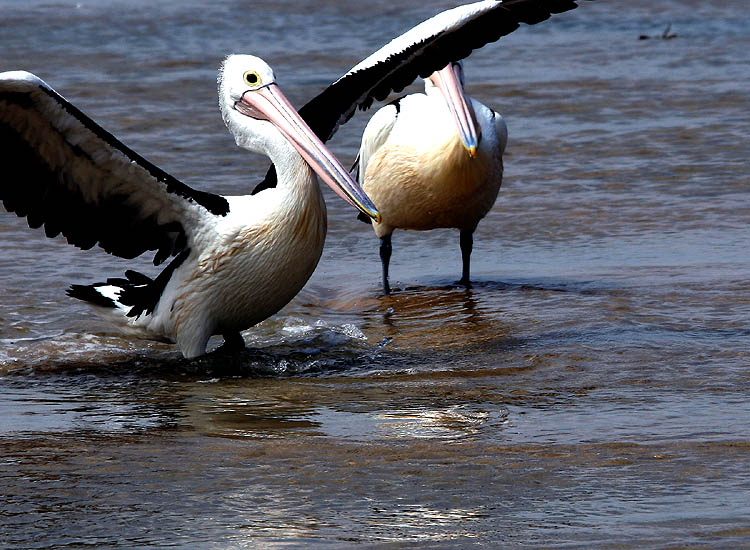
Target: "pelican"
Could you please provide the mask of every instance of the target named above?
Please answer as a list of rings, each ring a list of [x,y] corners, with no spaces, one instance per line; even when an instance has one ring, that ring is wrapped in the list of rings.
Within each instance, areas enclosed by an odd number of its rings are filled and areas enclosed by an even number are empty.
[[[383,101],[393,92],[399,92],[419,77],[425,78],[425,94],[409,95],[377,111],[366,127],[356,162],[359,181],[378,207],[383,220],[372,225],[381,241],[380,250],[384,293],[389,293],[388,268],[391,252],[391,234],[396,227],[425,230],[440,227],[459,228],[463,264],[461,284],[470,285],[470,262],[474,229],[494,204],[502,179],[502,157],[507,141],[507,128],[501,115],[464,95],[460,61],[474,50],[513,32],[522,23],[532,25],[545,21],[552,15],[578,8],[575,0],[483,0],[444,11],[410,29],[367,57],[300,109],[300,113],[325,143],[334,134],[339,126],[349,120],[357,107],[363,110],[370,108],[375,100]],[[254,192],[274,186],[272,169]]]
[[[375,223],[373,228],[380,241],[383,292],[390,294],[388,272],[392,248],[391,239],[394,229],[428,230],[438,228],[455,228],[460,230],[460,244],[463,266],[460,284],[470,286],[470,259],[473,243],[473,231],[495,202],[502,181],[503,165],[502,156],[507,143],[507,128],[502,116],[464,93],[462,62],[452,62],[425,79],[425,93],[407,95],[378,110],[369,121],[364,131],[358,158],[359,183],[380,209],[383,223]]]
[[[219,75],[219,102],[222,118],[240,147],[265,154],[273,162],[264,179],[247,195],[226,197],[190,188],[126,146],[36,76],[22,71],[0,73],[0,156],[5,176],[0,184],[0,198],[7,210],[27,219],[31,228],[43,227],[48,238],[62,234],[69,243],[86,250],[96,245],[114,255],[129,259],[153,250],[155,265],[171,260],[155,279],[129,269],[124,276],[89,285],[73,285],[67,293],[90,304],[94,310],[127,333],[139,337],[175,343],[187,359],[204,354],[211,335],[221,335],[228,350],[245,347],[241,332],[277,312],[296,295],[311,275],[320,258],[326,231],[325,206],[314,173],[369,219],[380,221],[379,210],[323,144],[359,109],[365,109],[423,77],[516,29],[520,23],[534,24],[556,13],[577,7],[573,0],[484,0],[442,12],[396,38],[358,64],[296,112],[278,89],[272,69],[261,59],[247,55],[231,55],[223,62]]]
[[[106,251],[128,259],[155,249],[155,264],[175,256],[155,279],[129,269],[124,277],[90,285],[73,285],[67,293],[91,304],[97,312],[125,332],[138,337],[176,343],[186,359],[204,354],[210,336],[221,334],[228,349],[245,346],[240,332],[277,312],[295,296],[313,273],[322,253],[326,231],[326,209],[315,174],[361,211],[377,220],[379,216],[374,205],[284,97],[269,66],[256,56],[232,55],[225,60],[219,72],[219,102],[223,119],[240,147],[268,155],[276,167],[279,185],[255,196],[220,196],[192,189],[173,178],[125,146],[33,74],[19,71],[0,73],[0,130],[6,174],[0,192],[6,210],[26,217],[31,228],[43,225],[48,238],[62,233],[70,243],[87,250],[97,243]]]

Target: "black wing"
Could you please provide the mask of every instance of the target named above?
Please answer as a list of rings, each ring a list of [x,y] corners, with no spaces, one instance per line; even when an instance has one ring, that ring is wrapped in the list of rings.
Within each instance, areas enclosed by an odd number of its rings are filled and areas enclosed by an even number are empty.
[[[364,60],[299,109],[299,113],[323,142],[331,138],[339,126],[350,119],[357,108],[367,110],[375,100],[382,101],[392,92],[399,92],[419,77],[424,78],[451,62],[465,58],[474,50],[513,32],[522,23],[532,25],[546,20],[553,14],[565,12],[577,7],[576,0],[485,0],[444,11],[425,21],[396,38]],[[275,171],[272,165],[263,181],[253,190],[253,194],[276,185]]]
[[[156,251],[155,265],[183,250],[191,239],[193,231],[217,216],[225,215],[230,207],[222,196],[194,190],[163,171],[127,147],[30,72],[15,71],[0,74],[0,161],[3,165],[0,183],[0,199],[7,210],[27,219],[30,227],[44,226],[46,235],[52,237],[62,233],[71,244],[87,250],[97,244],[107,252],[126,258],[132,258],[151,250]]]

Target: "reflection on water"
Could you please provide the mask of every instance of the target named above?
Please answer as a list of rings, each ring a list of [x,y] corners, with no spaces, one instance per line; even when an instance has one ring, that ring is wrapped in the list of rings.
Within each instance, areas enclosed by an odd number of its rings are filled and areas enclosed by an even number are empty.
[[[497,204],[476,231],[472,265],[475,281],[472,289],[454,286],[461,264],[457,231],[396,232],[391,270],[395,294],[381,297],[377,238],[346,204],[327,192],[330,231],[321,265],[299,297],[278,315],[245,332],[246,352],[185,361],[173,346],[124,338],[63,293],[68,284],[101,280],[130,268],[154,274],[148,259],[125,261],[44,238],[11,215],[0,215],[0,542],[9,548],[152,547],[231,548],[394,548],[595,547],[608,548],[742,547],[750,536],[747,473],[750,469],[748,347],[750,307],[746,237],[750,216],[747,129],[750,117],[746,55],[750,43],[743,2],[705,3],[668,1],[656,6],[639,0],[622,5],[595,1],[473,53],[465,65],[470,94],[504,114],[510,133],[504,183]],[[386,1],[345,5],[335,0],[302,6],[297,2],[215,3],[177,2],[21,3],[0,0],[3,12],[1,69],[32,69],[137,151],[192,186],[220,193],[245,194],[264,175],[268,161],[237,150],[216,108],[215,71],[223,55],[237,51],[259,54],[271,63],[291,100],[298,106],[385,40],[451,2],[406,6]],[[356,115],[330,143],[345,164],[353,160],[366,116]],[[640,34],[657,35],[670,23],[678,38],[638,40]]]
[[[432,288],[419,288],[409,287],[402,291],[394,288],[394,294],[382,298],[378,313],[382,316],[379,327],[372,329],[384,331],[383,337],[395,340],[396,347],[408,341],[408,348],[412,350],[423,348],[447,348],[458,345],[479,344],[488,339],[499,338],[506,334],[497,318],[503,314],[497,310],[484,315],[471,289],[438,287]]]
[[[201,402],[190,424],[207,434],[246,438],[284,438],[296,435],[342,438],[352,441],[368,441],[421,438],[454,441],[479,434],[480,428],[489,422],[504,422],[508,413],[480,410],[471,410],[464,406],[455,405],[430,410],[421,407],[410,410],[390,410],[363,412],[353,415],[351,411],[283,401],[253,402],[240,399],[229,399],[219,401]]]

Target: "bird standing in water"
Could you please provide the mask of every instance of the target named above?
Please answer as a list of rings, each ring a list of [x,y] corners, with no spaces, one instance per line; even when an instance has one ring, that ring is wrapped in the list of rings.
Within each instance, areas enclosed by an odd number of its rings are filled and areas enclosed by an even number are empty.
[[[367,110],[376,101],[384,101],[393,92],[399,92],[420,76],[426,79],[426,93],[411,95],[376,112],[365,130],[358,159],[360,179],[377,198],[373,200],[381,213],[382,221],[374,227],[380,240],[384,291],[389,293],[388,268],[391,252],[391,232],[397,227],[421,229],[440,227],[459,227],[464,269],[459,283],[469,285],[471,248],[475,226],[494,204],[502,178],[502,156],[507,140],[507,130],[501,117],[485,106],[464,96],[460,66],[453,63],[468,56],[472,51],[515,31],[521,24],[534,25],[546,20],[552,15],[577,8],[576,0],[483,0],[444,11],[418,24],[365,58],[302,107],[298,112],[325,143],[358,109]],[[272,187],[277,183],[272,167],[253,193]],[[388,181],[392,176],[407,184],[404,190]],[[401,151],[388,161],[386,153],[398,146]],[[458,138],[455,130],[457,121],[464,128]],[[447,189],[454,174],[453,189]],[[383,213],[390,212],[392,221]],[[416,191],[422,185],[423,192]]]
[[[373,204],[283,96],[267,63],[250,55],[228,56],[219,73],[219,101],[223,119],[240,147],[268,155],[276,167],[278,185],[255,195],[225,197],[192,189],[173,178],[125,146],[34,75],[20,71],[0,73],[0,135],[5,176],[0,195],[7,210],[26,217],[31,227],[44,226],[48,238],[62,233],[70,243],[86,250],[97,244],[108,252],[128,259],[156,249],[155,264],[176,256],[155,279],[129,269],[124,277],[90,285],[72,285],[68,294],[91,304],[99,314],[130,335],[176,343],[187,359],[203,354],[211,335],[222,334],[229,349],[245,347],[240,332],[276,313],[300,291],[313,272],[322,254],[327,224],[325,205],[315,174],[358,209],[377,220],[379,216]]]
[[[429,230],[439,228],[459,228],[463,266],[460,284],[470,286],[470,260],[473,244],[473,234],[479,222],[493,206],[502,182],[503,166],[502,156],[507,143],[507,128],[502,116],[464,93],[462,63],[453,62],[425,79],[425,93],[407,95],[377,111],[365,128],[359,153],[359,182],[381,211],[382,223],[372,225],[379,238],[383,291],[389,293],[389,264],[392,248],[391,239],[394,229]]]

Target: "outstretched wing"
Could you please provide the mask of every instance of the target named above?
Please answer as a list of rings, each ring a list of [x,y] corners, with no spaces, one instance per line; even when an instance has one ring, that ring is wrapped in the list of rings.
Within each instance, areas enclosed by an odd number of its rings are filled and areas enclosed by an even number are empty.
[[[577,8],[576,0],[485,0],[444,11],[418,25],[395,39],[362,61],[298,111],[323,141],[330,139],[340,125],[349,120],[357,107],[363,110],[368,109],[374,100],[383,101],[390,93],[401,91],[418,77],[424,78],[451,62],[465,58],[474,50],[513,32],[522,22],[530,25],[545,21],[553,14]]]
[[[195,229],[211,223],[213,217],[225,215],[230,207],[222,196],[194,190],[163,171],[130,149],[57,93],[38,77],[24,71],[0,72],[0,199],[7,210],[27,219],[29,226],[35,228],[43,225],[48,238],[61,234],[73,245],[87,250],[97,244],[109,253],[130,259],[148,251],[156,251],[153,263],[158,264],[189,246]]]
[[[418,25],[396,38],[359,63],[300,109],[299,113],[323,142],[331,138],[339,126],[350,119],[357,108],[368,109],[375,100],[382,101],[391,93],[401,91],[418,77],[426,77],[450,63],[465,58],[474,50],[513,32],[522,23],[532,25],[548,19],[552,14],[561,13],[577,7],[576,0],[484,0],[444,11]],[[252,192],[275,186],[275,173],[272,165],[265,179]]]

